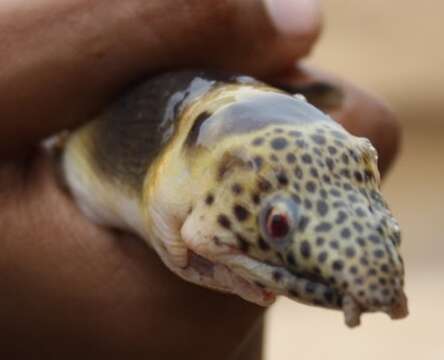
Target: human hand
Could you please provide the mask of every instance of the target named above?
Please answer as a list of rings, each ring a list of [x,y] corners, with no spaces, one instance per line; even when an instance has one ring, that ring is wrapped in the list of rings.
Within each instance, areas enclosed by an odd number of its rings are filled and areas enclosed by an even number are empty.
[[[293,62],[308,53],[319,33],[320,17],[316,1],[295,16],[296,30],[290,31],[289,25],[284,25],[288,37],[279,34],[273,27],[259,1],[247,0],[217,2],[197,0],[109,1],[68,0],[63,2],[41,0],[29,14],[21,3],[0,5],[0,37],[9,47],[10,60],[0,60],[0,84],[2,119],[0,126],[0,153],[4,159],[0,169],[0,226],[3,244],[0,254],[0,329],[2,336],[0,352],[4,357],[56,358],[103,357],[128,358],[132,357],[214,359],[236,358],[260,359],[260,328],[264,310],[236,297],[217,293],[186,283],[168,271],[153,252],[142,241],[95,226],[82,215],[58,185],[50,161],[32,146],[42,138],[58,130],[78,125],[85,120],[126,84],[146,73],[187,66],[220,68],[257,75],[269,79],[277,77],[293,82],[308,81],[326,76],[310,70],[293,68]],[[398,129],[391,115],[381,103],[348,84],[332,79],[342,87],[345,95],[344,105],[331,114],[355,134],[369,137],[380,152],[382,170],[390,164],[397,147]]]

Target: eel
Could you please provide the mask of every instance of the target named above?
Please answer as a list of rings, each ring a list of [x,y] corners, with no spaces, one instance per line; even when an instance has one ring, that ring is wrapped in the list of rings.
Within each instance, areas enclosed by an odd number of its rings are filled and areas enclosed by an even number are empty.
[[[61,152],[60,165],[65,184],[76,203],[88,218],[98,224],[134,233],[146,241],[170,270],[185,280],[214,290],[235,294],[250,302],[264,306],[272,305],[277,296],[283,295],[300,303],[342,310],[348,327],[358,326],[361,313],[381,311],[395,319],[407,316],[407,300],[404,290],[404,268],[400,250],[401,230],[381,194],[376,151],[368,139],[352,135],[330,117],[290,89],[274,87],[248,76],[188,70],[167,73],[149,78],[127,90],[90,122],[69,134]],[[309,98],[316,99],[316,88],[305,88]],[[318,86],[324,99],[329,88]]]

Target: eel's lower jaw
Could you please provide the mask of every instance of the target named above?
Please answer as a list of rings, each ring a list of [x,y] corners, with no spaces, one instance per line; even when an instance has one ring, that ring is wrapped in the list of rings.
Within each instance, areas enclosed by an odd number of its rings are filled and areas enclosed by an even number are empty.
[[[202,276],[210,280],[213,280],[213,284],[207,287],[223,292],[236,294],[244,299],[257,305],[266,307],[271,305],[275,302],[277,295],[270,291],[256,284],[250,282],[234,272],[225,265],[213,262],[189,250],[188,255],[188,267],[193,269]]]
[[[268,306],[274,303],[278,295],[286,296],[300,303],[321,306],[337,309],[341,307],[337,304],[342,301],[342,297],[339,299],[337,295],[331,305],[321,304],[321,294],[316,294],[317,298],[303,296],[307,283],[310,283],[323,292],[329,292],[334,296],[338,291],[319,279],[306,275],[293,273],[282,267],[277,266],[273,266],[273,269],[281,271],[287,281],[285,286],[283,283],[280,288],[265,287],[261,284],[247,279],[223,264],[212,261],[190,250],[188,252],[188,268],[191,268],[201,276],[213,283],[210,287],[207,282],[203,285],[224,292],[234,293],[246,300],[261,306]],[[256,261],[251,259],[249,261]]]
[[[267,289],[262,286],[246,279],[223,264],[213,262],[189,250],[189,262],[188,266],[192,268],[202,276],[214,281],[214,285],[208,287],[224,292],[237,294],[246,300],[261,306],[267,306],[272,305],[278,295],[282,295],[287,296],[301,303],[320,306],[327,308],[338,309],[343,311],[346,325],[351,328],[360,325],[360,318],[363,313],[381,311],[386,313],[393,319],[402,319],[408,315],[406,296],[402,293],[398,303],[390,305],[384,305],[374,308],[370,308],[363,304],[350,292],[346,292],[331,285],[316,276],[300,273],[296,274],[287,271],[283,268],[279,267],[282,272],[287,274],[288,285],[293,290],[289,292],[287,288],[277,289]],[[302,295],[308,283],[312,284],[320,292],[309,295]],[[328,304],[320,302],[321,298],[328,292],[334,299]]]

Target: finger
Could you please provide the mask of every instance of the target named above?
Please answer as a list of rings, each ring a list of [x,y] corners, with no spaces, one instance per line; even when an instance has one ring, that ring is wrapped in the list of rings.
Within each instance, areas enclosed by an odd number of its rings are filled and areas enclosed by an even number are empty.
[[[341,100],[336,107],[327,111],[333,118],[342,124],[352,133],[358,136],[362,136],[368,138],[376,148],[379,154],[379,159],[378,164],[382,175],[385,175],[394,161],[400,146],[401,132],[400,126],[395,116],[388,106],[379,98],[364,91],[350,83],[333,76],[312,68],[305,66],[299,66],[272,80],[289,84],[298,87],[309,84],[326,84],[333,85],[333,88],[339,88],[341,93]]]
[[[172,68],[182,68],[188,66],[226,69],[255,74],[269,74],[289,66],[294,60],[308,53],[320,30],[320,14],[318,0],[237,0],[224,1],[200,0],[161,0],[99,1],[69,0],[65,1],[43,0],[36,5],[26,5],[22,2],[10,2],[0,5],[0,42],[6,46],[0,59],[0,153],[10,155],[12,150],[32,143],[51,133],[84,122],[124,86],[144,75]]]
[[[42,156],[34,162],[26,182],[19,172],[0,168],[0,224],[2,239],[0,287],[4,296],[0,296],[0,331],[2,335],[0,357],[7,359],[37,358],[76,359],[132,358],[173,359],[183,358],[223,360],[239,350],[246,354],[239,346],[262,316],[264,310],[237,297],[202,288],[184,281],[167,269],[157,254],[138,239],[122,236],[112,236],[109,231],[88,221],[71,200],[59,189],[50,161]],[[260,339],[256,336],[250,340],[260,347]],[[1,190],[6,186],[8,190],[3,197]]]

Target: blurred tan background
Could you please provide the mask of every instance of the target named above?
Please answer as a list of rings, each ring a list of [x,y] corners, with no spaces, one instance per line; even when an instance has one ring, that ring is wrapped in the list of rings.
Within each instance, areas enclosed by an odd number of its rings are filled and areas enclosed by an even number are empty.
[[[324,360],[329,359],[354,360],[397,359],[444,360],[444,39],[444,0],[377,0],[367,1],[345,0],[324,0],[326,26],[323,37],[309,62],[340,75],[381,96],[393,107],[404,127],[403,148],[397,163],[385,182],[384,193],[403,229],[403,252],[407,268],[406,288],[410,307],[410,316],[405,320],[393,322],[384,314],[363,315],[361,328],[350,330],[345,327],[341,313],[304,306],[282,299],[271,310],[268,317],[266,352],[266,360]]]

